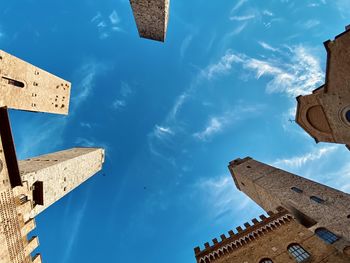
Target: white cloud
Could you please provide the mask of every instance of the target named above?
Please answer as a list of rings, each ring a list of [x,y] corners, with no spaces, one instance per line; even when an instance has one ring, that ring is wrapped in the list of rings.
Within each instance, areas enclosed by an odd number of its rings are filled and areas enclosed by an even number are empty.
[[[208,138],[221,131],[223,126],[223,122],[224,120],[214,117],[212,118],[211,118],[208,125],[203,131],[195,133],[193,136],[199,139],[204,141],[208,139]]]
[[[73,111],[90,96],[92,92],[95,85],[96,77],[101,74],[105,73],[110,68],[105,64],[94,61],[90,61],[86,63],[76,72],[77,78],[81,80],[80,81],[76,81],[77,85],[75,85],[73,90],[74,90],[76,95],[72,98],[72,105]]]
[[[123,31],[121,27],[120,28],[121,20],[116,10],[113,10],[111,14],[107,17],[103,16],[99,11],[91,20],[91,23],[95,25],[96,25],[97,29],[99,33],[99,38],[102,39],[106,39],[110,37],[113,33],[114,32],[119,32]]]
[[[164,127],[156,125],[154,131],[155,136],[160,139],[164,138],[165,136],[174,135],[174,132],[168,127]]]
[[[219,116],[210,117],[207,122],[207,126],[202,130],[193,134],[196,139],[203,141],[207,141],[215,135],[219,133],[226,127],[231,124],[243,119],[248,118],[255,116],[258,111],[261,111],[262,105],[248,106],[243,105],[239,105],[231,111],[226,112]]]
[[[180,49],[180,58],[183,59],[185,54],[191,43],[193,38],[193,35],[189,35],[182,41]]]
[[[275,15],[270,11],[265,9],[265,10],[262,11],[262,14],[267,16],[271,16],[271,17]]]
[[[241,58],[238,56],[232,53],[229,49],[224,56],[216,63],[209,65],[203,72],[204,76],[209,79],[211,79],[218,75],[225,74],[229,72],[232,68],[233,63],[239,62],[243,62]]]
[[[281,167],[292,168],[299,168],[305,165],[310,162],[314,161],[319,160],[325,156],[326,156],[334,152],[338,149],[338,146],[329,146],[318,148],[314,150],[311,152],[298,156],[290,157],[292,158],[279,159],[274,162],[274,165]]]
[[[121,82],[121,86],[119,92],[119,94],[112,104],[112,108],[119,110],[126,107],[128,98],[133,94],[133,91],[129,84],[125,82]]]
[[[265,42],[261,41],[258,42],[264,49],[275,52],[279,51],[279,49],[273,47]]]
[[[228,217],[232,217],[234,213],[245,211],[246,212],[249,206],[249,211],[253,213],[258,211],[257,206],[250,200],[248,196],[244,195],[243,193],[239,193],[235,186],[232,178],[227,174],[222,176],[203,179],[196,183],[195,188],[204,198],[200,198],[205,204],[206,209],[210,212],[210,216],[216,219],[216,220],[220,220],[222,216]]]
[[[70,257],[77,238],[80,230],[81,224],[84,218],[85,213],[87,206],[88,198],[85,198],[83,204],[78,211],[77,210],[74,216],[74,220],[71,221],[69,225],[65,226],[69,228],[69,235],[67,238],[66,250],[63,254],[62,258],[62,262],[68,262]]]
[[[224,69],[230,70],[232,66],[232,63],[237,62],[242,64],[243,68],[253,72],[255,72],[256,78],[260,78],[264,76],[269,76],[273,78],[268,83],[266,89],[267,93],[284,93],[289,96],[294,97],[307,94],[321,85],[324,81],[324,73],[321,68],[319,60],[309,53],[308,49],[302,46],[295,46],[287,49],[289,50],[280,56],[286,56],[287,61],[275,60],[264,60],[251,58],[243,54],[238,54],[234,55],[230,49],[225,56],[228,57],[235,56],[235,59],[230,59]]]
[[[126,101],[117,99],[113,102],[112,107],[117,110],[125,107],[126,105]]]
[[[320,25],[320,21],[315,19],[309,19],[311,20],[307,20],[307,21],[302,23],[302,27],[304,27],[306,29],[310,29],[315,27],[319,25]]]
[[[81,127],[91,129],[92,127],[92,125],[90,123],[82,122],[80,124]]]
[[[109,19],[111,23],[111,24],[115,25],[120,23],[120,21],[121,21],[119,16],[115,10],[113,10],[113,12],[109,15]]]
[[[232,13],[236,11],[242,7],[240,6],[242,6],[249,0],[239,0],[236,4],[231,10],[231,14]]]
[[[230,20],[235,21],[244,21],[254,19],[256,16],[253,14],[249,15],[239,16],[232,16],[231,15]]]

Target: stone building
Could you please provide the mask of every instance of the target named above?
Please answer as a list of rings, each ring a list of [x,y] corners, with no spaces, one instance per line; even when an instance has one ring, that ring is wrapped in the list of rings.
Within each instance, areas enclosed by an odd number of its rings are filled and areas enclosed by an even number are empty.
[[[42,263],[40,254],[32,255],[33,251],[39,246],[38,237],[27,237],[35,227],[35,216],[43,211],[96,173],[101,170],[104,159],[104,150],[99,148],[75,148],[33,158],[18,162],[9,119],[7,108],[11,108],[32,111],[39,111],[61,114],[67,114],[68,110],[70,91],[70,83],[67,82],[0,50],[0,191],[0,263]]]
[[[163,42],[165,41],[169,16],[169,10],[170,0],[130,0],[130,2],[140,37]]]
[[[324,43],[327,53],[327,64],[325,84],[315,90],[309,95],[297,97],[298,107],[297,105],[296,121],[302,128],[314,138],[316,142],[327,142],[345,144],[350,150],[350,73],[350,26],[348,26],[345,32],[339,35],[332,41],[329,40]]]
[[[43,112],[59,114],[68,114],[70,97],[70,91],[71,85],[70,83],[47,72],[5,52],[0,49],[0,107],[6,107],[14,109],[38,112]]]
[[[350,195],[301,177],[262,163],[248,157],[243,159],[236,159],[229,164],[229,169],[237,188],[248,196],[268,213],[269,217],[260,216],[260,221],[254,218],[251,223],[245,223],[244,228],[238,227],[236,233],[229,231],[228,236],[221,234],[221,240],[213,239],[212,245],[206,243],[203,249],[195,248],[195,255],[198,263],[210,262],[227,263],[255,263],[324,262],[350,262]]]

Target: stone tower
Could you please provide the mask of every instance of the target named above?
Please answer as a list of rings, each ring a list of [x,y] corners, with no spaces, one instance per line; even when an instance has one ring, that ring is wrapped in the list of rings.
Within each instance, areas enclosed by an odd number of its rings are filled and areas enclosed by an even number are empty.
[[[350,262],[350,257],[338,251],[331,245],[318,238],[314,233],[298,223],[289,212],[282,208],[278,208],[275,212],[268,212],[268,217],[261,215],[259,219],[253,219],[251,223],[245,222],[244,227],[237,227],[235,232],[230,230],[227,235],[223,234],[220,237],[221,240],[213,239],[211,244],[205,242],[203,250],[197,246],[194,250],[197,263],[205,263],[209,262],[218,263],[284,263],[307,262],[321,263],[322,262],[330,262],[345,263]]]
[[[350,73],[350,26],[348,26],[345,32],[339,35],[332,41],[326,41],[324,44],[327,51],[327,67],[325,84],[315,90],[309,95],[296,97],[298,102],[296,117],[296,122],[318,142],[328,142],[344,144],[350,149]]]
[[[14,109],[61,114],[68,114],[71,84],[70,83],[47,72],[41,69],[0,50],[0,107],[6,107]]]
[[[266,211],[274,210],[278,207],[283,207],[289,211],[301,225],[316,233],[321,229],[325,229],[335,235],[337,238],[333,245],[340,251],[348,251],[350,244],[350,195],[318,183],[257,161],[248,157],[247,158],[234,160],[229,164],[229,168],[237,188],[248,196]]]
[[[169,5],[170,0],[130,0],[130,2],[140,37],[163,42],[165,41],[169,16]]]
[[[43,211],[102,169],[102,165],[104,161],[104,149],[88,148],[74,148],[68,150],[40,156],[22,161],[19,161],[19,168],[21,175],[22,182],[26,183],[28,189],[33,189],[29,194],[29,199],[34,201],[35,205],[32,210],[28,218],[32,218]]]
[[[36,227],[34,217],[74,189],[100,170],[104,161],[104,150],[97,148],[75,148],[41,156],[18,162],[9,119],[7,108],[31,111],[64,114],[68,113],[70,94],[70,83],[0,50],[0,263],[42,263],[40,253],[33,256],[33,252],[39,245],[38,237],[26,237]]]

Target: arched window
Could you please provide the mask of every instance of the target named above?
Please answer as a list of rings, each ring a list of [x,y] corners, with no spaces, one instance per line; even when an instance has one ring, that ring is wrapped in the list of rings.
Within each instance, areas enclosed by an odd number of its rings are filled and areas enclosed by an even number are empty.
[[[273,261],[272,260],[268,258],[266,258],[262,259],[259,263],[273,263]]]
[[[298,262],[304,262],[310,258],[310,254],[305,250],[298,244],[292,244],[288,246],[288,252],[293,256],[297,263]]]
[[[292,187],[291,190],[297,193],[301,193],[304,191],[296,187]]]
[[[315,230],[316,235],[329,244],[333,244],[335,242],[339,239],[339,237],[335,235],[335,234],[324,228],[319,228]]]
[[[313,200],[313,201],[321,204],[325,202],[322,198],[315,196],[311,196],[310,199]]]

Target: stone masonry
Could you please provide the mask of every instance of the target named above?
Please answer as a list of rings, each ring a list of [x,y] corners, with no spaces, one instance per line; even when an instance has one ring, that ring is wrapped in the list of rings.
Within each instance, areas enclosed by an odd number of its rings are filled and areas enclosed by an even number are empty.
[[[31,111],[64,114],[68,113],[70,94],[70,83],[46,72],[3,51],[0,51],[0,263],[42,263],[40,253],[33,256],[32,252],[39,246],[38,237],[27,238],[28,234],[36,227],[34,217],[84,182],[100,170],[104,161],[104,150],[99,148],[75,148],[33,158],[18,162],[7,108]]]
[[[205,263],[209,262],[222,263],[263,263],[267,262],[282,263],[295,263],[296,261],[288,251],[289,245],[298,244],[310,254],[310,258],[307,262],[321,263],[332,262],[343,263],[350,262],[350,257],[343,254],[338,251],[332,246],[327,244],[320,239],[312,232],[295,221],[293,217],[284,208],[280,208],[275,212],[268,212],[268,218],[261,214],[260,219],[252,219],[252,224],[244,223],[244,229],[241,227],[237,227],[236,233],[229,231],[228,236],[221,234],[221,241],[213,238],[212,245],[205,243],[203,251],[199,247],[195,248],[195,254],[197,263]]]
[[[237,188],[248,196],[266,211],[274,210],[278,207],[283,207],[289,211],[296,219],[300,224],[312,231],[321,228],[325,228],[341,238],[333,244],[339,251],[343,251],[350,246],[350,195],[310,180],[276,168],[247,157],[248,158],[234,160],[229,164],[229,168]]]
[[[338,36],[332,41],[328,40],[324,44],[327,51],[327,67],[325,84],[313,91],[314,92],[310,95],[296,97],[298,102],[296,117],[296,122],[318,142],[327,142],[344,144],[350,147],[350,68],[350,27],[347,27],[346,31]]]
[[[47,72],[15,57],[1,50],[0,51],[0,107],[6,107],[15,109],[39,112],[44,112],[60,114],[68,114],[71,84],[70,83]]]
[[[140,37],[154,40],[164,42],[166,37],[168,21],[169,17],[169,0],[130,0],[130,2]]]

